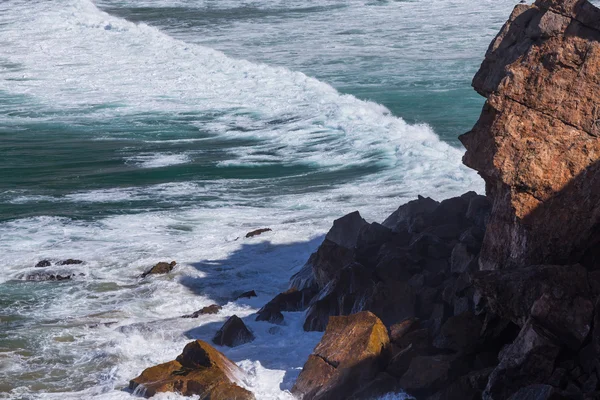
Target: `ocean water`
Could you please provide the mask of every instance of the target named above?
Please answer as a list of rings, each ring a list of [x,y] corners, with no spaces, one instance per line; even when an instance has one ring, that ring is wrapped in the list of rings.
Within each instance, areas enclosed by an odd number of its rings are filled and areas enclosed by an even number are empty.
[[[130,399],[127,382],[149,366],[173,359],[191,339],[209,340],[230,314],[241,316],[256,335],[256,341],[233,349],[219,348],[246,372],[240,383],[262,399],[292,399],[288,391],[322,334],[302,332],[302,313],[285,313],[286,324],[270,334],[270,324],[254,321],[253,313],[282,289],[319,244],[334,219],[357,209],[370,221],[381,221],[401,204],[421,194],[440,199],[484,187],[478,176],[460,164],[463,151],[456,137],[474,125],[484,101],[469,86],[488,45],[513,8],[514,1],[418,0],[244,0],[8,0],[0,2],[0,399]],[[48,271],[77,274],[73,281],[31,282],[23,279],[40,259],[61,260],[69,258],[82,259],[84,265],[47,267]],[[170,275],[139,279],[140,274],[158,261],[177,260],[178,264]],[[219,314],[197,319],[178,318],[217,301],[225,307]],[[273,231],[251,239],[243,238],[246,232],[266,226]],[[254,289],[259,297],[234,301],[237,293]],[[157,395],[159,399],[177,399],[177,394]]]

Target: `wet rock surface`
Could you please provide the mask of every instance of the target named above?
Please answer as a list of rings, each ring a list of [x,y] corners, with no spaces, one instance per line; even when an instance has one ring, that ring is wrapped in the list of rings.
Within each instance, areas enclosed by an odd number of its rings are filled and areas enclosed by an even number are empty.
[[[150,269],[142,274],[140,278],[144,278],[149,275],[162,274],[167,274],[171,272],[177,263],[173,261],[169,263],[165,262],[160,262],[158,263]]]
[[[141,375],[131,380],[129,386],[131,390],[146,397],[151,397],[160,392],[176,392],[186,396],[198,395],[201,399],[222,400],[254,400],[255,398],[252,393],[233,382],[230,377],[241,374],[239,368],[222,354],[207,343],[199,340],[187,344],[182,353],[175,360],[149,368],[143,371]]]
[[[228,319],[215,335],[212,340],[215,344],[223,346],[234,347],[253,341],[255,338],[254,334],[249,330],[241,319],[235,315],[234,315]]]

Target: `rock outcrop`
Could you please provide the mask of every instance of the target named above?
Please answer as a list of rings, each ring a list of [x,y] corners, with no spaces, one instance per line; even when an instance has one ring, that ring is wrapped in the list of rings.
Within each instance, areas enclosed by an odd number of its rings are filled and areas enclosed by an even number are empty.
[[[600,48],[600,11],[585,0],[537,0],[533,6],[518,5],[488,50],[484,61],[473,81],[474,88],[487,99],[479,121],[472,130],[460,138],[467,150],[463,163],[477,170],[486,182],[486,194],[494,203],[479,262],[482,269],[491,270],[537,264],[571,264],[579,262],[593,266],[598,258],[600,203],[600,165]]]
[[[221,353],[205,342],[198,340],[187,344],[182,353],[175,360],[148,368],[139,376],[130,381],[129,388],[135,392],[149,398],[160,392],[174,392],[187,396],[198,395],[201,399],[220,400],[254,400],[255,398],[253,394],[235,383],[236,377],[242,375],[242,371]]]

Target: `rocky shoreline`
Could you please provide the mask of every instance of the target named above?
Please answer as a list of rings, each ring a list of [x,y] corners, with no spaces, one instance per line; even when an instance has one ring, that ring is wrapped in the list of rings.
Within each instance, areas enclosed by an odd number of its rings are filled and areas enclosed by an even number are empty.
[[[439,202],[422,197],[401,206],[382,223],[367,223],[357,211],[336,220],[322,243],[300,271],[291,278],[290,289],[276,296],[257,312],[256,320],[277,325],[286,322],[282,312],[305,310],[304,331],[326,331],[296,381],[291,393],[302,399],[369,399],[403,390],[419,399],[515,399],[600,399],[600,285],[599,242],[600,192],[597,188],[600,126],[599,98],[600,94],[600,11],[585,0],[539,0],[533,5],[518,5],[490,47],[472,86],[487,99],[478,124],[460,139],[468,150],[463,162],[478,171],[486,183],[486,197],[472,192]],[[215,400],[255,398],[238,384],[236,366],[204,341],[190,342],[176,360],[147,369],[131,382],[130,389],[147,396],[164,390]],[[233,315],[212,339],[218,345],[236,346],[255,339],[242,320]],[[196,318],[219,309],[215,305],[185,317]]]

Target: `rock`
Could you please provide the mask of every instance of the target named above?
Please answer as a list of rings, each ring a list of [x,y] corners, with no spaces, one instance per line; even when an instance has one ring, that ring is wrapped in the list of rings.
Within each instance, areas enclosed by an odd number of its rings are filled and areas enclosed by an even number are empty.
[[[387,330],[379,318],[369,312],[361,312],[353,315],[341,317],[331,317],[324,335],[304,366],[292,390],[293,395],[300,396],[305,400],[318,399],[346,399],[355,391],[362,388],[382,371],[388,360],[389,340]]]
[[[591,329],[592,318],[594,311],[594,305],[589,299],[579,296],[568,298],[564,296],[556,296],[556,293],[549,292],[542,295],[533,305],[531,309],[531,316],[538,323],[553,334],[564,344],[573,350],[578,350],[588,335]]]
[[[457,243],[454,247],[452,251],[451,258],[451,273],[461,274],[470,270],[474,270],[473,265],[474,259],[475,261],[475,256],[469,252],[466,245],[462,243]]]
[[[265,307],[261,308],[257,314],[256,321],[264,321],[276,324],[282,324],[284,320],[284,317],[279,308],[275,306],[266,305]]]
[[[354,260],[354,250],[346,248],[326,239],[320,246],[316,252],[312,254],[307,262],[312,272],[312,278],[305,278],[305,282],[315,282],[316,286],[320,289],[324,288],[335,276],[343,268]],[[292,286],[298,289],[307,288],[307,284],[301,285],[292,284]]]
[[[587,280],[587,271],[579,265],[566,266],[554,265],[537,265],[512,270],[490,271],[484,271],[474,274],[473,284],[480,294],[486,299],[489,309],[495,314],[512,321],[519,325],[523,325],[530,313],[531,307],[544,293],[554,293],[558,299],[571,300],[578,296],[588,296],[590,290]]]
[[[352,394],[348,399],[351,400],[357,400],[378,399],[388,394],[392,394],[402,392],[402,391],[396,378],[384,372],[379,374],[371,381]]]
[[[375,285],[372,279],[372,271],[358,263],[352,263],[347,266],[337,273],[335,277],[318,295],[307,310],[304,326],[304,331],[324,331],[328,323],[330,316],[345,315],[364,310],[365,305],[363,301],[371,297],[371,293],[375,290]]]
[[[361,312],[349,316],[331,317],[325,333],[306,363],[292,390],[293,394],[306,400],[319,399],[346,399],[355,391],[362,388],[382,371],[388,359],[389,339],[386,327],[375,315],[369,312]]]
[[[383,226],[393,230],[395,232],[400,232],[405,230],[411,233],[420,233],[428,225],[430,225],[431,214],[435,211],[439,204],[438,202],[431,199],[418,196],[418,199],[409,202],[401,206],[383,222]]]
[[[236,365],[207,343],[199,340],[187,344],[182,353],[176,360],[148,368],[139,376],[130,381],[129,388],[137,394],[141,394],[147,397],[151,397],[160,392],[177,392],[184,396],[198,395],[201,399],[222,400],[236,399],[241,400],[251,400],[256,399],[252,393],[232,382],[231,377],[239,376],[243,373]]]
[[[499,364],[490,375],[487,386],[483,394],[483,400],[494,400],[507,399],[518,390],[529,385],[543,383],[551,377],[554,367],[555,360],[560,350],[558,342],[533,320],[529,319],[522,328],[518,336],[512,344],[501,351]]]
[[[149,275],[154,274],[166,274],[171,272],[176,264],[176,263],[177,262],[173,261],[170,263],[164,262],[160,262],[158,263],[149,270],[145,272],[141,275],[141,278],[144,278]]]
[[[248,298],[257,297],[256,291],[252,290],[251,291],[247,291],[242,293],[236,297],[236,300],[244,298]]]
[[[467,150],[462,162],[479,172],[486,183],[486,194],[493,204],[479,261],[482,270],[492,270],[538,264],[573,264],[579,261],[591,243],[596,243],[599,235],[597,228],[600,216],[600,192],[597,188],[600,181],[600,122],[600,82],[597,78],[600,65],[598,18],[600,11],[586,0],[537,0],[534,6],[518,5],[505,25],[490,46],[483,62],[473,81],[474,88],[487,99],[480,118],[471,131],[460,137]]]
[[[283,323],[284,317],[281,311],[300,311],[306,309],[309,303],[316,294],[316,291],[311,288],[300,290],[293,288],[285,292],[281,293],[276,296],[257,312],[256,321],[265,321],[278,324]]]
[[[61,261],[60,261],[56,264],[61,266],[68,265],[78,265],[83,263],[83,261],[75,259],[69,259]]]
[[[433,345],[439,349],[443,349],[452,350],[459,353],[473,353],[477,347],[483,325],[479,318],[467,311],[466,313],[450,317],[443,325],[440,332],[434,340]]]
[[[275,307],[281,311],[301,311],[307,308],[311,300],[316,294],[315,290],[307,289],[299,290],[292,288],[279,294],[270,301],[264,306]]]
[[[523,388],[519,390],[510,397],[509,400],[560,400],[565,399],[555,388],[549,385],[541,384],[535,384]]]
[[[464,197],[461,196],[443,200],[436,209],[432,212],[431,217],[433,224],[437,226],[444,225],[449,225],[461,227],[466,227],[468,223],[466,216],[470,201],[470,196]],[[471,192],[473,196],[476,193]]]
[[[492,202],[485,196],[477,195],[472,197],[469,201],[468,208],[466,214],[467,219],[480,229],[485,230],[492,208]]]
[[[456,356],[451,355],[433,355],[431,356],[417,356],[413,358],[408,369],[400,380],[400,386],[409,393],[416,396],[421,396],[434,393],[450,380],[451,370]]]
[[[272,231],[272,229],[268,228],[262,228],[260,229],[254,230],[250,232],[248,232],[245,236],[245,238],[251,238],[255,236],[261,235],[263,233]]]
[[[203,308],[191,314],[182,316],[182,318],[197,318],[201,315],[217,314],[222,308],[222,307],[216,304],[211,305]]]
[[[347,249],[354,249],[356,245],[361,228],[369,224],[360,216],[360,214],[357,210],[340,218],[335,220],[331,229],[327,234],[325,239]]]
[[[34,266],[37,268],[41,268],[51,266],[51,262],[48,260],[41,260]]]
[[[418,324],[417,320],[413,318],[409,318],[399,323],[392,325],[389,329],[389,333],[390,341],[396,342],[402,339],[406,333],[407,333],[414,327]]]
[[[255,337],[240,318],[233,314],[225,323],[214,336],[213,341],[215,344],[223,346],[234,347],[253,341]]]
[[[57,273],[45,272],[40,273],[40,272],[33,273],[24,275],[24,279],[28,281],[35,281],[39,282],[44,281],[63,281],[70,280],[77,275],[70,273],[60,273],[62,274]]]
[[[370,224],[362,226],[356,240],[356,260],[365,264],[369,264],[371,260],[375,259],[382,245],[389,241],[393,235],[392,230],[375,222]]]

